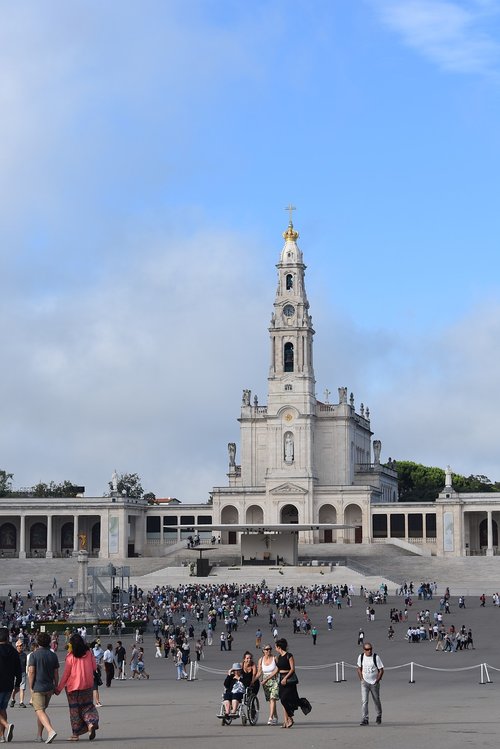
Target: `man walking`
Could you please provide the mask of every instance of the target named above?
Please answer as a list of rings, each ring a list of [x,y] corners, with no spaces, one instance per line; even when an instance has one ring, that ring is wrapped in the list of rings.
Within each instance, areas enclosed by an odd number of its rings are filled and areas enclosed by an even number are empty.
[[[363,653],[360,654],[357,661],[357,671],[361,684],[362,710],[362,717],[360,725],[365,726],[369,724],[368,709],[368,703],[369,695],[371,694],[377,713],[376,720],[376,724],[380,725],[382,721],[382,707],[380,697],[380,682],[384,673],[384,669],[383,664],[379,656],[373,652],[373,648],[371,643],[367,642],[363,644]]]
[[[113,647],[111,643],[109,643],[105,652],[104,651],[103,660],[105,671],[106,681],[105,683],[107,688],[111,687],[112,681],[114,677],[115,671],[114,663],[115,661],[115,657],[113,651]]]
[[[7,709],[12,694],[15,694],[19,689],[21,681],[21,665],[19,655],[9,642],[7,628],[1,626],[0,631],[0,743],[8,742],[12,741],[14,728],[14,724],[7,722]]]
[[[126,679],[125,667],[126,665],[126,651],[122,644],[122,641],[118,640],[115,650],[115,658],[119,675],[114,677],[117,679]]]
[[[37,738],[41,742],[44,727],[48,734],[45,744],[51,744],[57,734],[52,725],[46,711],[59,679],[59,662],[56,654],[50,650],[50,635],[42,631],[37,637],[38,648],[31,654],[28,669],[28,675],[33,707],[36,713],[37,721]]]

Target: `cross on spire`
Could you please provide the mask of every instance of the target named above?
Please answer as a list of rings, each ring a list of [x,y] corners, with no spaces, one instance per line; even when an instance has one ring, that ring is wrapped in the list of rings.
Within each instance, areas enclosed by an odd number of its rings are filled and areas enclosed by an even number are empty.
[[[289,212],[289,221],[290,225],[293,225],[292,220],[292,212],[297,208],[290,203],[289,204],[287,207],[284,208]]]

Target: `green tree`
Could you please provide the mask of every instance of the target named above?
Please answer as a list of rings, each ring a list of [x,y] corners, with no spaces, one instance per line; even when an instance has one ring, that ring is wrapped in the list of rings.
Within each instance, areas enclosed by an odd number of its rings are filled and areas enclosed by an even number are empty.
[[[453,486],[457,491],[464,492],[496,492],[500,491],[500,487],[499,483],[493,484],[489,478],[483,475],[471,475],[467,477],[457,475],[453,475]]]
[[[398,474],[399,501],[434,501],[444,486],[445,482],[445,470],[435,467],[429,467],[410,461],[394,461],[393,466]]]
[[[4,497],[9,496],[12,488],[12,484],[13,474],[8,473],[4,470],[0,470],[0,497]]]
[[[31,488],[30,493],[35,497],[45,497],[49,498],[60,497],[74,497],[81,492],[83,487],[75,485],[70,481],[66,480],[58,484],[51,480],[48,484],[41,481]]]
[[[141,498],[144,493],[141,483],[141,479],[137,473],[132,473],[128,474],[122,474],[118,475],[117,484],[117,489],[118,493],[132,498]],[[110,480],[109,485],[110,494],[113,490],[113,484]]]
[[[442,468],[425,466],[411,461],[395,461],[392,466],[398,474],[399,501],[434,501],[445,486],[445,472]],[[480,475],[467,477],[452,473],[452,480],[453,488],[460,492],[491,492],[500,490],[500,484],[493,484],[486,476]]]

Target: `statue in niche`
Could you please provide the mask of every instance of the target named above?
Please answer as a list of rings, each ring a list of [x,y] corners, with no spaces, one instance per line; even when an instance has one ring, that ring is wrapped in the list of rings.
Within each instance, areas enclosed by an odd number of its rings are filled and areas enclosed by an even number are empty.
[[[250,404],[251,390],[247,389],[244,389],[243,392],[242,401],[242,405],[245,406],[250,406]]]
[[[347,387],[339,387],[338,390],[339,400],[339,404],[346,404],[347,402]]]
[[[233,468],[235,467],[236,445],[235,443],[228,443],[229,466],[228,467]]]
[[[374,440],[373,442],[374,462],[377,465],[381,464],[380,463],[381,447],[381,441],[379,440]]]
[[[115,468],[113,472],[112,477],[112,488],[113,492],[117,492],[118,490],[118,475]]]
[[[294,459],[294,444],[293,435],[288,431],[285,436],[284,449],[284,455],[286,463],[292,463]]]

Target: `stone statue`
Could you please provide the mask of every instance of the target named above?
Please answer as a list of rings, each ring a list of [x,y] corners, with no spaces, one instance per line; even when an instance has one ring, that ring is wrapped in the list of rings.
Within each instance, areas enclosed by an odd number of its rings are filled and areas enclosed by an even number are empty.
[[[452,473],[451,466],[447,465],[445,473],[445,487],[452,487]]]
[[[285,436],[284,451],[285,458],[285,462],[292,463],[294,459],[294,444],[293,435],[288,431]]]
[[[360,414],[363,418],[364,416],[364,405],[362,402],[360,405]]]
[[[354,395],[351,391],[350,398],[350,404],[354,409]]]
[[[243,392],[242,401],[242,405],[245,406],[250,406],[250,401],[251,391],[248,389],[244,389]]]
[[[235,466],[236,444],[234,443],[228,443],[229,465],[230,468],[234,468]]]
[[[374,440],[373,443],[374,460],[374,464],[378,465],[380,464],[381,446],[381,441],[379,440]]]
[[[339,404],[346,404],[347,402],[347,387],[340,387],[338,388],[339,400]]]
[[[258,406],[258,397],[256,394],[254,397],[254,407],[257,408]]]
[[[112,488],[113,492],[117,492],[118,490],[118,475],[115,468],[113,472],[112,477]]]

